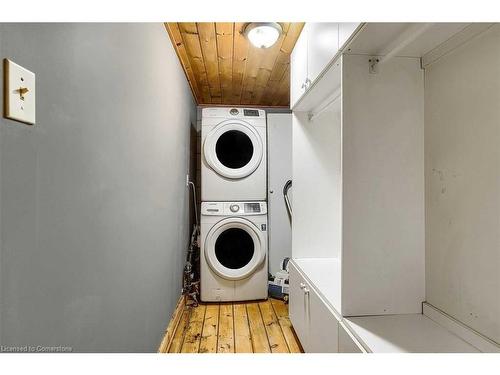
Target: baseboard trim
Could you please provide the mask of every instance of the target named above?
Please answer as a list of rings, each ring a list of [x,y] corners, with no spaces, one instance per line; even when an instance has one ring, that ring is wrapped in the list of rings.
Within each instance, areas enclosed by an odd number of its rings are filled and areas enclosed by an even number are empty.
[[[160,344],[158,349],[158,353],[168,353],[170,346],[174,336],[175,331],[178,325],[185,307],[186,305],[186,299],[184,295],[181,295],[179,299],[176,307],[172,315],[169,323],[165,331],[164,336]]]
[[[427,302],[423,302],[423,314],[450,331],[482,352],[493,353],[500,353],[500,345],[491,340],[457,320]]]

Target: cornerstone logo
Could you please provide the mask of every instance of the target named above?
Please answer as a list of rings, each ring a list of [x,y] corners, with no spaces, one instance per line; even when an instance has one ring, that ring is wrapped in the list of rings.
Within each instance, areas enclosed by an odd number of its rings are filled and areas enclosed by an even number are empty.
[[[62,346],[30,346],[26,345],[22,346],[4,346],[3,344],[0,348],[0,352],[7,353],[65,353],[74,351],[72,347]]]

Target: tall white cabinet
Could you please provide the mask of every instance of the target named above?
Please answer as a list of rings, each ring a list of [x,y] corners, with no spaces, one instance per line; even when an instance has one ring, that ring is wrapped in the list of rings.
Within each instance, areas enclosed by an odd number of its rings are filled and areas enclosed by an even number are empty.
[[[477,349],[422,313],[422,304],[425,300],[424,97],[424,72],[421,62],[426,52],[436,53],[436,48],[466,27],[457,24],[440,26],[393,24],[306,24],[292,55],[291,99],[293,114],[293,201],[292,260],[290,274],[290,317],[306,352],[366,352],[398,348],[402,351],[425,351],[427,337],[434,337],[432,351],[477,351]],[[376,52],[384,50],[390,59]]]
[[[292,128],[291,130],[292,117],[290,113],[267,113],[267,143],[268,153],[267,157],[268,165],[268,224],[269,228],[268,235],[268,257],[269,271],[273,276],[280,270],[284,259],[291,257],[291,220],[287,210],[285,202],[283,198],[283,189],[287,181],[291,179],[292,175]],[[290,189],[289,196],[291,197],[293,193]]]

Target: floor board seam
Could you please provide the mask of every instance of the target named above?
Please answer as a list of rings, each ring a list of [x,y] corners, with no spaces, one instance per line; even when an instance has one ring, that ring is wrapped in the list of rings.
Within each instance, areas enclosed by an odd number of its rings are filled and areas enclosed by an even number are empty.
[[[270,304],[277,321],[279,328],[280,326],[280,331],[283,337],[285,343],[287,347],[288,353],[291,353],[291,351],[289,343],[283,330],[283,329],[280,317],[279,318],[275,308],[271,300]]]
[[[234,303],[232,303],[232,312],[233,334],[233,353],[236,353],[236,340],[235,323],[235,316]]]
[[[248,310],[248,304],[245,304],[245,308],[248,325],[248,329],[251,343],[252,351],[252,353],[255,353],[255,348],[252,331],[251,328],[249,315]]]
[[[186,336],[188,329],[191,320],[192,312],[193,311],[191,306],[188,306],[188,316],[187,323],[183,330],[182,337],[182,342],[180,346],[179,351],[178,353],[182,353],[182,349],[184,345]]]
[[[205,306],[205,309],[203,318],[201,326],[200,337],[198,344],[198,348],[197,353],[200,353],[201,343],[203,337],[203,333],[204,329],[206,316],[207,310],[207,306]]]
[[[272,353],[273,352],[270,339],[269,338],[268,330],[267,329],[262,313],[261,307],[261,303],[257,303],[260,315],[261,320],[263,325],[265,334],[266,334],[266,338],[267,340],[270,353]]]
[[[221,317],[221,306],[219,302],[218,304],[218,322],[217,327],[216,344],[216,353],[219,353],[219,336]]]

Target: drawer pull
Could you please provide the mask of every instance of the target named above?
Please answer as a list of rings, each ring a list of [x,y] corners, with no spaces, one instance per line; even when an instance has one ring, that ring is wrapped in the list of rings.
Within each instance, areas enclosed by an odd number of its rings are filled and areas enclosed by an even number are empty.
[[[304,290],[306,287],[305,283],[300,283],[300,289]]]

